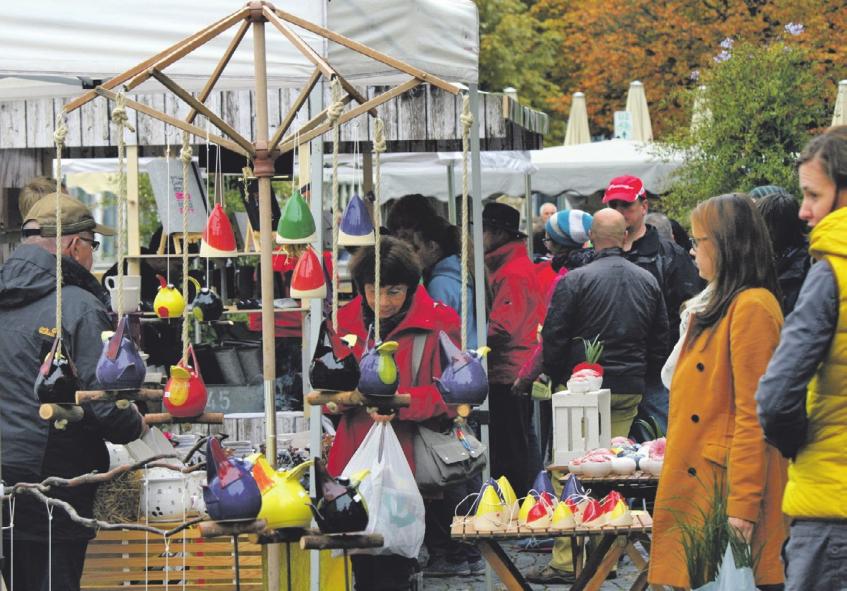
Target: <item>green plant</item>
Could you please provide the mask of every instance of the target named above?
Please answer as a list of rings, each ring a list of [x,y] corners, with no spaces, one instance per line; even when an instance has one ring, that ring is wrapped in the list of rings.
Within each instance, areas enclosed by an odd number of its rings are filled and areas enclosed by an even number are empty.
[[[822,98],[827,92],[825,79],[815,74],[811,58],[806,51],[784,39],[765,44],[726,39],[721,45],[722,49],[701,72],[700,81],[705,87],[682,92],[682,100],[692,108],[698,104],[699,123],[672,136],[665,146],[684,153],[685,163],[677,170],[670,194],[663,198],[663,209],[672,217],[687,221],[689,211],[699,202],[712,196],[735,191],[747,191],[763,183],[780,185],[797,194],[798,186],[794,161],[814,129],[827,123]]]
[[[641,426],[648,439],[646,440],[654,440],[665,436],[665,433],[655,417],[651,415],[647,420],[643,419],[637,419],[636,424]]]
[[[697,506],[692,520],[690,513],[676,512],[674,517],[681,534],[690,587],[695,589],[715,580],[727,547],[731,546],[736,564],[740,568],[754,566],[758,560],[748,543],[738,537],[728,524],[727,503],[727,490],[722,477],[716,477],[713,482],[713,487],[709,493],[709,502],[705,509]]]
[[[574,340],[580,340],[583,342],[585,354],[586,363],[593,364],[597,364],[604,350],[604,342],[599,340],[599,334],[592,340],[591,340],[580,337]]]

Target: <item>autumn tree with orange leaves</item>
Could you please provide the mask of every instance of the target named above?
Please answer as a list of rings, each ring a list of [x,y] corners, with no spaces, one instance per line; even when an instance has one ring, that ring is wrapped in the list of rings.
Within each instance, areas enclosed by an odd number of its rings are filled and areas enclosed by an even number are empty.
[[[720,42],[727,38],[763,45],[779,38],[789,23],[802,24],[804,32],[794,41],[809,57],[809,67],[832,90],[819,98],[831,112],[837,81],[847,77],[847,43],[842,42],[847,25],[847,11],[842,0],[671,0],[664,2],[644,0],[477,0],[481,17],[481,43],[480,72],[482,89],[501,91],[504,86],[514,86],[525,101],[552,114],[554,125],[547,141],[551,144],[561,143],[573,91],[585,92],[592,135],[609,137],[613,130],[613,112],[624,108],[629,83],[635,79],[644,82],[656,138],[688,124],[690,115],[679,92],[699,85],[699,73],[721,53]]]

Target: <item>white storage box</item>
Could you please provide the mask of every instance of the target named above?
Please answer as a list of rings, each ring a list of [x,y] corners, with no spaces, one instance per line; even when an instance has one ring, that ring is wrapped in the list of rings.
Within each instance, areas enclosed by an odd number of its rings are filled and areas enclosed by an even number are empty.
[[[593,449],[610,446],[611,437],[611,419],[610,408],[611,392],[607,388],[592,392],[584,393],[571,393],[567,390],[555,393],[552,397],[553,425],[553,463],[557,466],[566,466],[570,460],[580,457]]]

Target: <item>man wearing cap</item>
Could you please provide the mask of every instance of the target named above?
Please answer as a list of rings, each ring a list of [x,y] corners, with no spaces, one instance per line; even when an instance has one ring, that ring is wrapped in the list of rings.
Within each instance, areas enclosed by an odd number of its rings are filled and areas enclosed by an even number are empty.
[[[594,259],[588,264],[568,272],[556,285],[542,331],[543,368],[554,384],[565,384],[576,365],[586,360],[584,341],[598,339],[604,346],[599,362],[604,369],[603,387],[611,390],[611,437],[628,435],[645,387],[645,377],[651,372],[658,372],[664,362],[668,338],[667,316],[661,291],[654,276],[625,259],[622,247],[626,233],[626,223],[622,215],[610,209],[602,209],[593,216],[590,233],[595,249]],[[558,539],[549,565],[527,572],[527,580],[538,583],[563,584],[573,581],[573,566],[570,559],[569,545],[564,539]]]
[[[647,193],[640,178],[632,176],[621,176],[611,180],[604,194],[603,203],[622,214],[626,222],[627,236],[623,248],[626,259],[651,273],[657,281],[663,293],[671,335],[678,335],[680,319],[680,310],[683,303],[698,293],[705,287],[690,256],[674,242],[661,237],[655,227],[644,222],[648,209]],[[645,420],[654,417],[662,429],[667,430],[668,392],[658,374],[647,376],[647,385],[638,415]]]
[[[56,277],[56,193],[39,200],[29,211],[23,229],[24,241],[0,269],[0,324],[4,330],[0,345],[0,431],[2,438],[2,470],[4,483],[39,482],[50,476],[69,478],[91,472],[108,470],[108,454],[103,439],[125,444],[141,436],[144,422],[134,406],[122,411],[109,401],[83,404],[84,419],[61,430],[38,417],[39,401],[33,389],[37,372],[55,337]],[[101,332],[114,328],[107,313],[108,295],[90,272],[97,246],[96,234],[114,235],[114,231],[96,223],[85,204],[62,194],[62,326],[64,343],[85,389],[97,389],[95,369],[102,348]],[[50,522],[44,504],[23,493],[16,497],[14,519],[14,565],[7,559],[2,570],[8,588],[40,590],[48,588],[48,549],[53,590],[78,590],[88,541],[95,532],[72,521],[62,508],[54,508]],[[55,487],[46,494],[71,504],[82,517],[92,517],[95,484],[68,488]],[[4,523],[10,523],[9,504],[4,503]],[[8,545],[12,532],[5,531],[3,545]]]
[[[516,490],[528,490],[536,472],[540,470],[541,460],[531,421],[531,400],[527,397],[515,397],[511,395],[511,388],[522,366],[531,357],[536,341],[536,329],[542,318],[543,310],[543,298],[526,245],[526,235],[519,230],[520,214],[516,209],[502,203],[490,203],[485,206],[482,215],[485,261],[492,298],[488,328],[488,345],[491,349],[488,366],[491,423],[490,436],[492,474],[505,475]]]

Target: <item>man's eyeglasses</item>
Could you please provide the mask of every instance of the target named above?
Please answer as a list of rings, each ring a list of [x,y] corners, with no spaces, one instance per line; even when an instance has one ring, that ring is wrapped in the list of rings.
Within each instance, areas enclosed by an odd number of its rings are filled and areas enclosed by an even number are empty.
[[[76,237],[90,244],[92,251],[97,251],[100,245],[100,242],[96,240],[88,238],[79,235]]]

